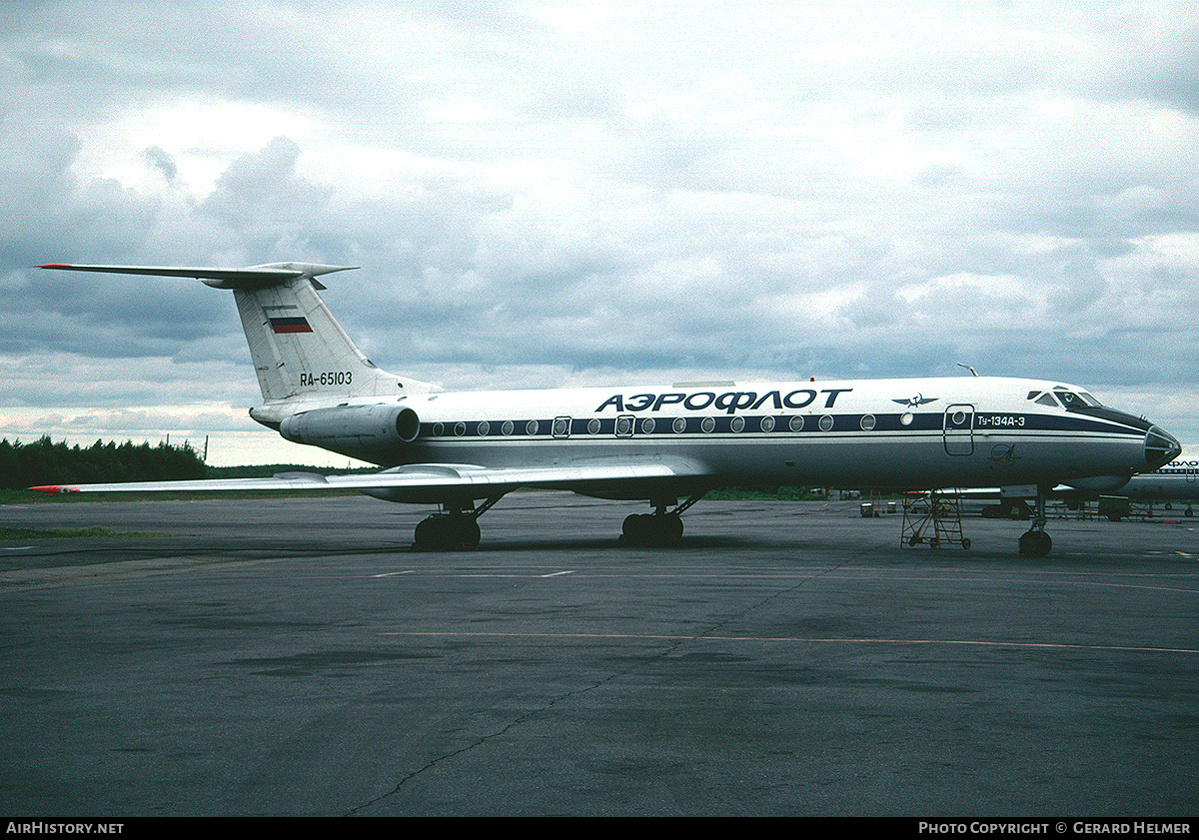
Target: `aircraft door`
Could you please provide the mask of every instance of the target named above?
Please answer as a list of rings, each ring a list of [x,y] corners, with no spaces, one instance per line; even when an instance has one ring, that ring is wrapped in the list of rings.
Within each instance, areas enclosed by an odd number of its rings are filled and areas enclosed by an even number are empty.
[[[947,407],[944,415],[943,436],[945,449],[949,455],[960,456],[972,455],[974,451],[973,432],[974,406],[966,404],[955,404]]]

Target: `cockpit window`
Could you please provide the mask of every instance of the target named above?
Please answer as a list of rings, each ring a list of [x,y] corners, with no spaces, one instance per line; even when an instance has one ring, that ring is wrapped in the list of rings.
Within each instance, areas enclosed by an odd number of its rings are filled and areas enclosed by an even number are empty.
[[[1037,404],[1056,407],[1058,404],[1051,393],[1045,393],[1035,401]]]
[[[1062,389],[1055,389],[1054,393],[1061,402],[1067,409],[1096,408],[1102,407],[1101,403],[1088,393],[1084,392],[1080,392],[1076,393]]]

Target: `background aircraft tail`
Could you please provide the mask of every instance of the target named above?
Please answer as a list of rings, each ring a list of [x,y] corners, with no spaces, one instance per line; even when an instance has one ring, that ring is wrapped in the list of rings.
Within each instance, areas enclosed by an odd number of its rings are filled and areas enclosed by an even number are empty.
[[[431,384],[382,371],[363,355],[331,313],[316,290],[326,288],[316,280],[316,276],[354,268],[297,263],[279,263],[239,269],[47,264],[39,268],[126,274],[195,277],[210,286],[233,290],[264,401],[270,403],[309,396],[391,396],[432,391]]]

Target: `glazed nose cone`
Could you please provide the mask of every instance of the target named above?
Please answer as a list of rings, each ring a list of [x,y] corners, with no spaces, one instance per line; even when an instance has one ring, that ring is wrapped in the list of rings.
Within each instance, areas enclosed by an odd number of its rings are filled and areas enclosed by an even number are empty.
[[[1144,451],[1147,471],[1155,470],[1168,463],[1178,456],[1182,450],[1180,443],[1170,434],[1160,427],[1153,425],[1146,434],[1144,444]]]

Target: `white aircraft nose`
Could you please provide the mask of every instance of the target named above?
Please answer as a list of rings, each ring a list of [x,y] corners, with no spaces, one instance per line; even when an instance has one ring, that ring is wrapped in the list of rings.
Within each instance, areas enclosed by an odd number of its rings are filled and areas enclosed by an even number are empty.
[[[1147,432],[1144,443],[1145,458],[1148,470],[1155,470],[1171,461],[1181,453],[1182,449],[1181,444],[1170,434],[1154,424]]]

